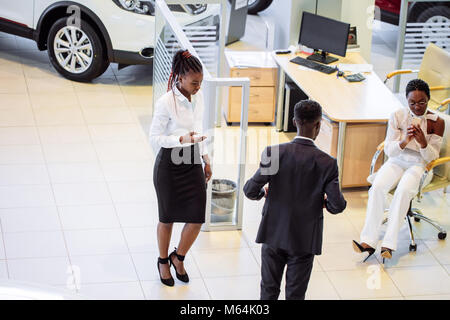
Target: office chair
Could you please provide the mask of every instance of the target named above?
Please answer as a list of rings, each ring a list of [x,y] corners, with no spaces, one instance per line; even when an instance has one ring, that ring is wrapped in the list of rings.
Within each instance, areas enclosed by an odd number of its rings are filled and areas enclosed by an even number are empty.
[[[416,197],[419,203],[420,203],[423,193],[441,189],[444,189],[450,186],[450,116],[443,114],[439,116],[445,120],[445,129],[443,137],[443,141],[440,152],[440,158],[433,161],[427,164],[426,169],[422,177]],[[406,218],[408,225],[411,243],[410,241],[409,251],[417,251],[417,244],[415,243],[411,220],[412,217],[417,222],[422,220],[428,223],[438,230],[438,238],[442,240],[446,238],[447,234],[445,229],[435,221],[427,217],[418,209],[412,207],[412,199],[411,201]],[[370,175],[374,173],[376,163],[378,158],[384,149],[384,141],[378,147],[372,159],[370,171]],[[433,168],[433,177],[430,183],[424,187],[423,184],[427,175]],[[394,195],[395,188],[389,192]],[[387,218],[383,220],[383,224],[387,223]]]
[[[419,70],[402,69],[393,71],[388,74],[384,82],[385,83],[390,79],[398,75],[405,74],[418,73],[418,78],[424,80],[430,86],[431,96],[429,103],[429,109],[450,113],[449,105],[450,101],[448,98],[450,97],[450,52],[443,49],[432,43],[429,43],[423,57]],[[405,100],[402,95],[400,100]]]

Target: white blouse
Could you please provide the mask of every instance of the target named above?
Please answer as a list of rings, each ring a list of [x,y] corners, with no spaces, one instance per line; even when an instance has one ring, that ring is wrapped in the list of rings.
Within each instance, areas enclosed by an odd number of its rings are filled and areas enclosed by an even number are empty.
[[[159,98],[155,105],[154,113],[150,131],[150,142],[156,154],[158,153],[160,148],[165,148],[184,147],[192,145],[192,143],[181,144],[179,140],[181,136],[193,131],[200,135],[203,133],[203,125],[204,103],[202,91],[200,90],[194,95],[191,96],[191,103],[175,86],[173,91],[169,91]],[[207,149],[204,141],[199,143],[200,153],[202,156],[207,154]]]
[[[408,108],[403,108],[392,113],[388,124],[388,128],[385,142],[384,151],[388,157],[424,166],[428,163],[438,158],[443,138],[441,136],[434,134],[427,134],[427,119],[433,121],[437,121],[439,115],[435,114],[427,114],[420,118],[420,126],[425,135],[427,142],[427,148],[421,148],[418,142],[414,138],[409,142],[404,149],[400,149],[400,143],[405,137],[407,133],[407,128],[411,125],[413,116],[411,114]]]

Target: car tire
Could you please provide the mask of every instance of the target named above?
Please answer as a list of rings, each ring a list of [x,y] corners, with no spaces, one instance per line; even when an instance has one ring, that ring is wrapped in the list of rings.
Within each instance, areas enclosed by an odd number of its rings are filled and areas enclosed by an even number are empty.
[[[420,14],[417,17],[416,22],[423,22],[421,23],[430,22],[439,22],[446,23],[450,22],[450,8],[446,6],[440,5],[430,7],[426,9]],[[431,41],[443,49],[447,49],[449,47],[446,44],[447,41]],[[423,27],[425,32],[428,27]],[[426,41],[425,43],[420,43],[423,45],[427,45]]]
[[[274,0],[251,0],[249,1],[248,12],[250,14],[255,15],[260,12],[266,9],[270,6],[273,1]]]
[[[439,6],[434,6],[428,8],[418,15],[416,23],[417,22],[426,22],[430,20],[433,20],[434,17],[444,17],[450,20],[450,8],[446,6],[438,5]]]
[[[56,70],[64,77],[71,80],[81,82],[89,82],[104,73],[109,65],[106,53],[99,36],[88,22],[81,20],[79,26],[67,26],[67,17],[57,20],[50,29],[47,40],[47,48],[50,61]]]

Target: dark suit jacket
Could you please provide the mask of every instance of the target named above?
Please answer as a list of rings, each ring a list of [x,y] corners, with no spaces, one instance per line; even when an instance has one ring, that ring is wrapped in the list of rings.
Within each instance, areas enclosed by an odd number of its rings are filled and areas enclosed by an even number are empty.
[[[268,196],[263,207],[262,218],[259,228],[256,243],[265,243],[273,247],[283,249],[293,254],[300,253],[311,253],[320,256],[322,246],[324,194],[328,195],[325,204],[328,211],[334,214],[342,212],[346,207],[346,202],[339,188],[337,160],[317,148],[311,140],[296,138],[291,142],[269,147],[263,152],[260,167],[251,179],[247,181],[244,187],[244,192],[248,199],[259,200],[264,196],[263,186],[269,183]],[[277,170],[277,159],[279,166]]]

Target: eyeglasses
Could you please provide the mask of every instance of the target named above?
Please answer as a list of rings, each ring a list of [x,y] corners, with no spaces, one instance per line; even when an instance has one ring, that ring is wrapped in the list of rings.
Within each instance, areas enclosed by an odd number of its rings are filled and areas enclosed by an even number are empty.
[[[412,107],[415,105],[417,105],[421,107],[423,107],[427,105],[427,102],[423,101],[419,101],[421,102],[408,102],[409,106]]]

